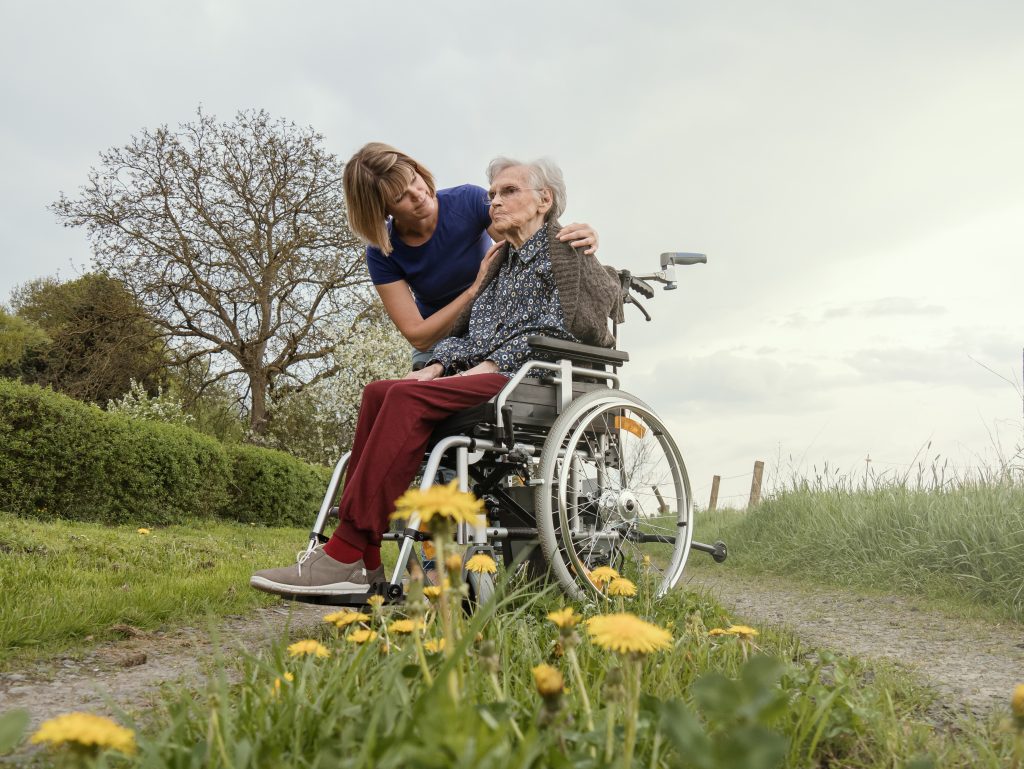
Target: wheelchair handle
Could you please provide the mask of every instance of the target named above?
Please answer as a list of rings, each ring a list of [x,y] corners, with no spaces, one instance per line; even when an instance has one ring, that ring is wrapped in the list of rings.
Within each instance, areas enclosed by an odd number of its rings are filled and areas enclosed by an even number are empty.
[[[662,269],[666,268],[670,265],[689,265],[701,263],[707,263],[707,258],[705,254],[698,253],[678,252],[665,252],[660,255],[660,264]]]

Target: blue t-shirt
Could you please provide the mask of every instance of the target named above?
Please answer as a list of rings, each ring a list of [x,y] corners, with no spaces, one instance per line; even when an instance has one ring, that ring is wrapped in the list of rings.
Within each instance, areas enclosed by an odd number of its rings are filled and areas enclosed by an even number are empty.
[[[377,247],[368,246],[366,250],[367,265],[372,282],[376,285],[405,280],[411,288],[422,317],[426,318],[449,303],[473,283],[484,255],[492,242],[486,231],[491,222],[485,189],[474,185],[464,185],[437,191],[438,219],[435,231],[427,242],[419,246],[408,246],[394,232],[391,220],[387,224],[393,251],[387,257]]]

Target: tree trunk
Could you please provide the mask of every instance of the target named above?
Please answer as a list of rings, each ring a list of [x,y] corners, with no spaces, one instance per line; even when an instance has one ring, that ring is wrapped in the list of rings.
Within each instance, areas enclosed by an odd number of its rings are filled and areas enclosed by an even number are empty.
[[[267,417],[267,401],[268,379],[264,372],[248,372],[251,395],[250,426],[254,434],[260,436],[265,434],[268,422]]]

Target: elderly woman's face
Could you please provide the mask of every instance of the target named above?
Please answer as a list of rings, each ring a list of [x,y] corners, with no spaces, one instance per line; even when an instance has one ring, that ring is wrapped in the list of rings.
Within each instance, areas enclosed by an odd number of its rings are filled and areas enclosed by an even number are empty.
[[[545,215],[552,205],[552,197],[549,190],[535,190],[530,187],[528,168],[519,166],[513,166],[502,171],[495,177],[489,189],[490,211],[493,224],[496,230],[503,235],[509,235],[517,233],[528,236],[537,230],[543,223]]]

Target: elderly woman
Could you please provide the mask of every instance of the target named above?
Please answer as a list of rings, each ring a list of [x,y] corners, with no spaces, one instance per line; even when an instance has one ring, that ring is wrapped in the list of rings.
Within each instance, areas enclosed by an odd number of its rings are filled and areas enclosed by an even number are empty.
[[[324,547],[302,554],[297,565],[256,572],[250,584],[260,590],[287,595],[323,596],[365,592],[372,583],[386,579],[380,561],[380,544],[396,499],[407,489],[419,467],[433,427],[448,415],[488,400],[504,386],[512,374],[530,357],[527,337],[534,334],[606,346],[612,343],[606,318],[618,308],[619,285],[595,258],[559,240],[556,219],[565,206],[565,190],[560,170],[547,160],[526,164],[500,157],[490,164],[488,196],[491,220],[505,242],[481,278],[475,301],[455,318],[453,334],[437,343],[426,367],[404,379],[373,382],[365,389],[339,511],[340,524]]]
[[[356,233],[367,242],[366,256],[369,273],[390,318],[414,348],[413,364],[425,363],[431,359],[430,349],[438,340],[446,336],[455,318],[473,302],[490,262],[504,243],[491,221],[486,192],[475,184],[437,190],[431,171],[411,157],[386,144],[373,141],[356,152],[345,166],[344,183],[349,221]],[[598,236],[588,225],[573,223],[559,230],[557,238],[592,255],[597,250]]]

